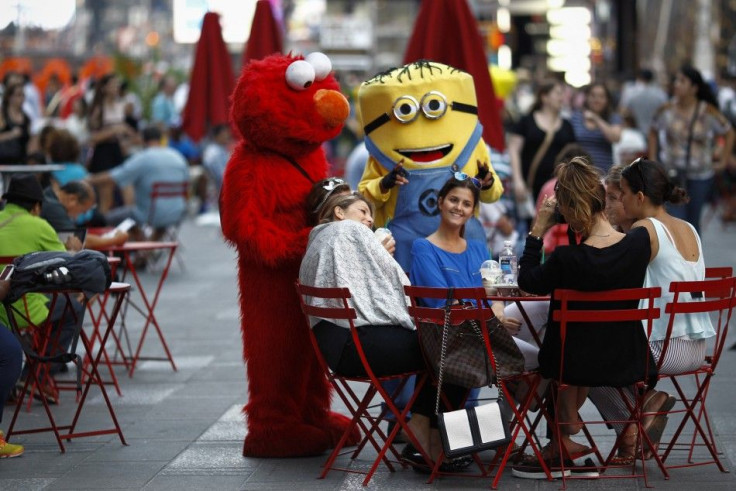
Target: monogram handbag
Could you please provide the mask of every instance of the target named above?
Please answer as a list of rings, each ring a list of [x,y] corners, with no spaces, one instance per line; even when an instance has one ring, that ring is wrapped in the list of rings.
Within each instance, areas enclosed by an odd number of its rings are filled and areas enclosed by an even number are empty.
[[[487,386],[491,384],[494,376],[480,329],[476,321],[468,320],[456,325],[450,325],[452,287],[445,307],[445,317],[443,325],[427,321],[418,323],[420,342],[428,363],[432,368],[436,378],[440,381],[468,388]],[[524,358],[513,339],[497,318],[487,320],[487,327],[498,369],[502,378],[523,372],[524,366]]]

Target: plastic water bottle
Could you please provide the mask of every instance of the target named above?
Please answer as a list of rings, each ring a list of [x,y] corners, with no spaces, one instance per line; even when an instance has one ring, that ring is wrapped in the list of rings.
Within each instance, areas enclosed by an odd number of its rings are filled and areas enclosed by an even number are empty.
[[[517,284],[517,257],[512,247],[511,241],[504,241],[504,247],[499,257],[500,266],[503,274],[503,284]]]

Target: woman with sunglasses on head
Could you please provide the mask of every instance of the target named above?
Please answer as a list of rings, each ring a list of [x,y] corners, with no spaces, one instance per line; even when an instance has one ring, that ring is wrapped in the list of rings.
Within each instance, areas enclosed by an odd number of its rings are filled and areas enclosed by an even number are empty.
[[[320,220],[319,218],[326,202],[333,196],[344,196],[353,193],[348,183],[343,179],[336,177],[328,177],[315,183],[309,193],[306,200],[307,216],[307,225],[314,226],[318,224]],[[393,237],[390,234],[385,236],[381,239],[381,243],[388,252],[394,254],[396,243]]]
[[[358,318],[354,321],[367,360],[376,376],[399,374],[426,368],[413,321],[409,315],[403,287],[410,282],[401,267],[370,231],[373,223],[373,205],[357,192],[346,195],[334,195],[327,199],[319,214],[319,223],[310,233],[307,249],[300,268],[299,280],[302,284],[325,288],[348,287],[351,293],[351,305],[355,310]],[[320,349],[331,369],[343,376],[366,376],[364,369],[346,323],[314,318],[312,328]],[[409,424],[421,445],[435,460],[440,453],[439,436],[436,430],[430,431],[430,421],[434,419],[435,391],[431,384],[425,384],[412,407],[412,417]],[[445,383],[442,390],[453,407],[459,407],[466,389]],[[411,446],[403,455],[420,466],[424,466],[424,459]],[[441,470],[455,471],[458,465],[467,466],[468,460],[443,463]],[[321,300],[312,298],[307,300],[313,305],[324,305]],[[432,435],[436,436],[437,445],[430,444],[434,439]],[[376,297],[376,292],[381,292],[380,299]]]
[[[491,257],[484,241],[465,239],[464,234],[465,224],[474,214],[479,202],[480,184],[477,179],[470,177],[463,173],[455,172],[439,191],[437,205],[440,217],[440,223],[438,229],[426,238],[416,239],[411,247],[412,262],[409,276],[413,285],[446,288],[483,287],[480,273],[480,265]],[[505,315],[502,302],[495,302],[490,306],[495,315],[514,338],[525,359],[525,368],[535,368],[538,349],[534,347],[531,332],[521,332],[521,320]],[[427,306],[440,307],[444,305],[444,299],[424,299]],[[477,397],[477,390],[469,398]]]
[[[664,167],[655,161],[638,159],[621,171],[621,199],[626,216],[635,221],[631,231],[646,230],[650,241],[650,252],[644,286],[661,286],[662,294],[655,302],[655,306],[660,308],[660,318],[654,320],[652,333],[649,339],[651,350],[655,360],[659,361],[667,334],[669,316],[664,313],[665,305],[674,298],[668,286],[674,281],[699,281],[705,279],[705,267],[700,237],[692,224],[671,215],[666,210],[665,203],[678,204],[688,201],[687,192],[671,182]],[[667,356],[659,371],[664,374],[678,374],[700,367],[705,357],[707,339],[715,335],[715,331],[707,315],[702,313],[676,317],[667,350]],[[602,388],[591,393],[591,398],[603,416],[608,420],[624,419],[629,413],[621,399],[607,389]],[[676,401],[673,397],[662,391],[652,390],[646,399],[645,412],[658,412],[670,410]],[[666,415],[644,417],[644,425],[654,445],[658,443],[667,421]],[[634,456],[635,429],[628,429],[619,456],[630,461]]]
[[[659,109],[653,120],[648,137],[649,149],[649,156],[660,161],[666,168],[671,178],[677,178],[679,185],[685,188],[691,199],[685,206],[672,207],[669,210],[674,216],[689,221],[699,233],[702,209],[711,195],[714,178],[714,171],[725,166],[734,145],[735,133],[727,118],[719,111],[716,97],[698,70],[688,65],[683,65],[675,76],[673,87],[673,99]],[[716,153],[717,139],[723,137],[724,144]],[[720,162],[715,162],[717,152],[720,156]]]
[[[649,237],[645,230],[637,229],[628,234],[615,231],[605,214],[605,190],[598,170],[584,159],[577,157],[558,165],[556,198],[546,197],[530,231],[520,263],[518,284],[522,290],[541,295],[551,294],[556,289],[571,289],[583,291],[597,291],[641,287],[644,281],[650,250]],[[539,365],[542,376],[549,379],[560,379],[570,387],[559,393],[555,410],[559,420],[568,424],[562,425],[559,443],[554,437],[542,455],[556,466],[558,443],[562,445],[567,458],[574,459],[590,452],[585,446],[573,441],[570,437],[583,429],[577,414],[591,388],[599,386],[626,387],[648,375],[655,375],[653,361],[646,363],[649,353],[644,332],[637,323],[596,324],[593,330],[580,323],[568,329],[565,345],[565,371],[560,375],[560,362],[562,343],[559,322],[552,319],[555,302],[551,302],[547,327],[539,354]],[[579,245],[560,246],[542,263],[542,235],[556,223],[555,210],[556,205],[572,230],[581,235],[582,241]],[[514,476],[533,479],[545,478],[540,465],[534,459],[514,467]]]

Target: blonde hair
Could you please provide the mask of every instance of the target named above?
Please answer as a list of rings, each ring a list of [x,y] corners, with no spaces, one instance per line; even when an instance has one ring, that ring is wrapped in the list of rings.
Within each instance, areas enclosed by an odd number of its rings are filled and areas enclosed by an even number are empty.
[[[318,217],[318,223],[323,224],[335,221],[336,217],[333,210],[337,207],[345,210],[355,202],[362,201],[368,205],[372,217],[374,214],[374,207],[372,202],[356,191],[346,195],[334,195],[329,198],[328,199],[321,208]]]
[[[622,171],[627,166],[623,164],[615,164],[609,169],[607,174],[604,179],[604,183],[607,185],[612,185],[620,190],[621,190]]]
[[[605,210],[605,189],[601,181],[600,172],[583,157],[576,157],[567,162],[560,163],[557,168],[556,175],[558,180],[555,190],[557,201],[567,221],[574,231],[582,233],[583,237],[587,237],[590,233],[595,222],[597,215]]]

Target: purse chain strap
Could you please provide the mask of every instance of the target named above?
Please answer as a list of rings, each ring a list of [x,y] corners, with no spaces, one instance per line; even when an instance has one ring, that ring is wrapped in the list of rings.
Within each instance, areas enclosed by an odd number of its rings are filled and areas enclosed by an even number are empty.
[[[448,333],[450,326],[451,307],[453,298],[454,288],[450,287],[448,290],[447,300],[444,309],[444,318],[442,330],[442,336],[440,356],[440,361],[438,373],[437,393],[435,407],[435,415],[439,415],[439,406],[441,395],[441,389],[443,382],[443,375],[445,364],[445,358],[446,354]],[[476,320],[469,320],[474,331],[479,338],[484,339]],[[498,363],[495,354],[491,348],[491,352],[496,370],[496,381],[497,387],[499,382]],[[503,392],[499,389],[497,400],[499,402],[503,400]],[[495,328],[503,327],[496,317],[493,318],[497,320]]]

